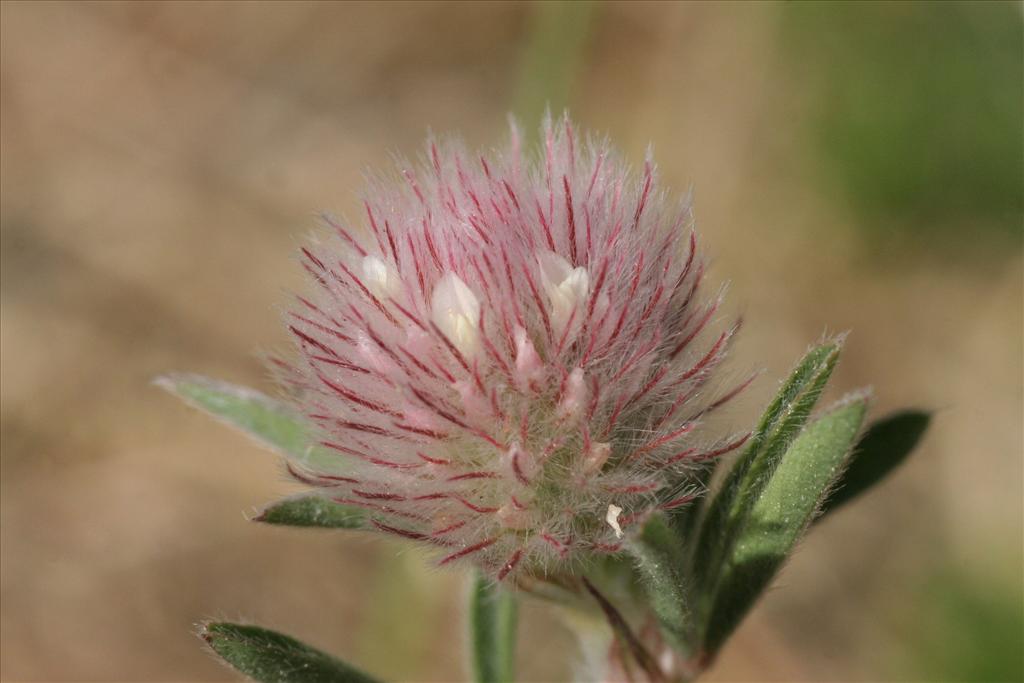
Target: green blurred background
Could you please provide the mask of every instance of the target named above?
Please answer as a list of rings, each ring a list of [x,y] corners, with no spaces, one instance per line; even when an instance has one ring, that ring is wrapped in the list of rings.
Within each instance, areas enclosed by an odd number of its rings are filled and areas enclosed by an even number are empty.
[[[909,404],[939,411],[922,450],[883,487],[816,529],[707,678],[713,681],[1009,681],[1023,678],[1022,567],[1022,231],[1024,187],[1022,10],[1019,3],[480,4],[118,3],[1,3],[2,405],[0,678],[11,681],[224,680],[232,676],[200,651],[192,624],[204,617],[246,618],[288,632],[393,680],[452,681],[461,679],[463,576],[430,569],[415,550],[373,538],[265,528],[245,523],[244,512],[293,490],[272,457],[149,386],[151,376],[182,368],[267,388],[257,352],[285,343],[276,308],[301,279],[292,254],[322,208],[356,216],[362,169],[388,163],[392,151],[415,155],[427,130],[460,132],[476,147],[500,141],[510,110],[532,127],[545,107],[569,107],[580,126],[606,133],[636,162],[651,144],[667,184],[681,193],[694,188],[698,226],[714,257],[713,276],[730,284],[730,306],[747,320],[732,368],[767,367],[768,373],[735,411],[736,423],[753,418],[791,362],[824,331],[853,330],[834,389],[874,385],[877,413]],[[571,637],[543,607],[526,606],[519,656],[524,681],[564,680]]]

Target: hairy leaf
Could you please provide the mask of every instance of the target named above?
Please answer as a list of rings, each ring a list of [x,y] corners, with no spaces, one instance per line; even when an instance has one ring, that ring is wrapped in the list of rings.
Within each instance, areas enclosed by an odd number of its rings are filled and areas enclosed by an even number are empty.
[[[723,569],[721,578],[714,592],[705,633],[704,648],[712,657],[770,582],[810,523],[832,485],[841,474],[866,412],[867,397],[857,394],[807,427],[792,444],[757,498]]]
[[[701,612],[707,612],[713,585],[717,582],[722,565],[730,554],[754,504],[784,454],[806,423],[838,360],[841,348],[841,338],[812,348],[796,367],[766,411],[743,452],[727,474],[724,483],[710,504],[702,522],[693,560],[693,569],[699,592]]]
[[[915,410],[903,410],[874,422],[856,445],[847,468],[833,491],[823,505],[822,515],[819,519],[878,483],[904,461],[917,445],[930,423],[931,413]]]
[[[475,683],[510,683],[514,680],[517,616],[516,597],[511,591],[479,573],[475,577],[470,598],[469,627],[470,631],[472,677]]]
[[[633,557],[648,600],[665,632],[675,647],[687,655],[692,644],[693,631],[690,617],[686,583],[684,579],[684,568],[685,556],[678,538],[662,515],[656,515],[645,524],[641,533],[628,542],[626,548]]]
[[[265,507],[253,520],[269,524],[290,526],[355,529],[362,527],[365,516],[365,511],[358,507],[335,502],[318,493],[305,493],[275,502]]]
[[[201,631],[202,636],[217,655],[240,672],[260,683],[374,683],[375,679],[334,657],[317,650],[290,637],[261,627],[220,622],[204,624]]]
[[[323,449],[312,445],[313,433],[304,419],[284,404],[250,388],[239,386],[193,374],[173,374],[157,378],[156,384],[190,404],[249,436],[265,447],[315,468],[318,461],[323,460],[328,468],[336,465],[337,459]]]

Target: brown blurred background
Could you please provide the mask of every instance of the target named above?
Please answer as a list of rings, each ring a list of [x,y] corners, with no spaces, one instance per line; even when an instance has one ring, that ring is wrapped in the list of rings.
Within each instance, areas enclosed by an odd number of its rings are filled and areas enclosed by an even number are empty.
[[[570,107],[580,126],[607,133],[636,162],[651,143],[667,183],[682,193],[693,187],[699,227],[745,326],[734,367],[765,366],[768,371],[735,416],[751,420],[794,360],[825,331],[853,330],[833,392],[873,384],[877,414],[909,404],[939,411],[923,448],[890,481],[816,530],[726,651],[708,680],[1020,680],[1022,673],[1022,154],[1022,16],[1020,3],[812,4],[84,3],[2,2],[2,58],[2,593],[0,676],[6,681],[231,680],[233,676],[200,650],[192,625],[205,617],[245,618],[294,634],[392,680],[461,680],[463,576],[431,570],[406,546],[358,536],[259,527],[245,522],[246,511],[293,490],[270,455],[150,386],[151,377],[170,370],[190,370],[267,389],[257,352],[285,342],[276,308],[300,278],[292,253],[322,208],[356,216],[362,169],[387,163],[393,151],[415,156],[428,129],[460,132],[475,146],[502,140],[508,111],[534,126],[545,104]],[[570,636],[542,607],[526,607],[519,653],[523,681],[564,680]]]

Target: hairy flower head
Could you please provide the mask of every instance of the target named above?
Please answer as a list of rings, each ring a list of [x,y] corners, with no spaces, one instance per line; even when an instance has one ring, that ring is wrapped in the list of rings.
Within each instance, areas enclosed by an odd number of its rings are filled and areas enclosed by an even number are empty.
[[[291,308],[288,323],[300,350],[298,361],[281,364],[283,377],[302,412],[320,429],[322,457],[290,467],[300,479],[323,488],[332,500],[365,508],[372,528],[437,546],[444,564],[466,557],[500,580],[515,572],[542,573],[595,553],[616,553],[633,525],[655,511],[683,506],[697,493],[692,474],[698,465],[740,446],[742,438],[713,439],[701,430],[703,419],[747,384],[713,396],[707,386],[736,328],[712,329],[719,299],[700,296],[703,266],[687,205],[669,201],[657,188],[653,163],[634,174],[604,142],[579,140],[567,120],[544,126],[542,148],[536,159],[523,153],[514,128],[508,147],[492,155],[471,156],[456,143],[429,143],[424,163],[402,170],[400,179],[375,181],[367,195],[361,226],[327,219],[333,234],[302,249],[302,263],[316,285]]]

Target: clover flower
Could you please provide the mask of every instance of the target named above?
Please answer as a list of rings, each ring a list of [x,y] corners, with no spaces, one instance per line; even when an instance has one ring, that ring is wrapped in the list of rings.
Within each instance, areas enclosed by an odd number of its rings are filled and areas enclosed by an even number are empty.
[[[457,143],[428,143],[426,158],[418,168],[402,168],[401,178],[373,180],[360,227],[325,218],[333,233],[302,248],[302,264],[315,284],[308,295],[298,297],[287,318],[299,350],[297,361],[276,361],[300,411],[318,428],[320,458],[290,462],[291,473],[343,504],[365,507],[370,527],[437,547],[444,565],[465,558],[500,580],[516,572],[547,573],[594,554],[616,553],[629,529],[658,509],[682,507],[701,491],[693,473],[704,463],[740,446],[746,438],[707,435],[704,418],[743,389],[750,380],[716,395],[708,385],[738,326],[712,329],[720,297],[701,297],[703,265],[687,204],[670,201],[658,188],[652,161],[633,173],[604,141],[578,139],[569,120],[544,124],[539,155],[525,155],[514,126],[508,146],[492,155],[472,156]]]

